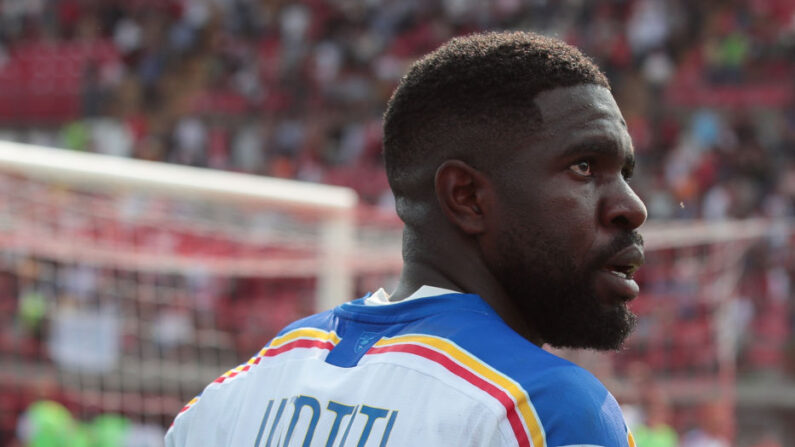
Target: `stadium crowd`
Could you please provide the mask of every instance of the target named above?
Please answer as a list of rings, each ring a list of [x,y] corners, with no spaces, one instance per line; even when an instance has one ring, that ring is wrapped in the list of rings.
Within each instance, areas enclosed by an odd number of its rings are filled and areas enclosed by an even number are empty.
[[[700,219],[712,221],[756,217],[795,217],[795,3],[787,0],[745,0],[688,2],[684,0],[607,0],[589,1],[501,0],[487,3],[474,0],[306,0],[300,1],[214,0],[4,0],[0,9],[0,138],[76,150],[355,187],[366,204],[391,212],[392,200],[381,162],[381,114],[392,90],[411,62],[454,35],[489,29],[530,29],[563,38],[591,56],[609,77],[633,139],[640,164],[632,184],[648,206],[650,219]],[[745,329],[741,333],[740,373],[795,375],[795,309],[791,284],[795,274],[794,256],[774,241],[757,247],[745,265],[741,286],[748,290],[737,311]],[[657,327],[639,327],[638,344],[647,346],[640,357],[622,365],[629,371],[638,359],[670,375],[715,367],[675,348],[709,338],[703,302],[677,303],[651,299],[638,303]],[[654,296],[670,296],[670,275],[686,276],[687,268],[661,256],[642,271],[643,288]],[[260,333],[242,332],[234,335],[243,345],[237,356],[247,356],[262,342]],[[687,446],[708,445],[689,430],[688,420],[672,421]],[[654,394],[638,400],[658,409]],[[239,300],[230,309],[243,311],[248,306]],[[673,332],[678,338],[654,339]],[[704,285],[693,277],[692,289]]]
[[[714,219],[790,213],[795,179],[790,150],[793,140],[793,67],[791,61],[795,40],[794,6],[789,1],[714,1],[698,2],[642,0],[576,1],[561,2],[509,0],[487,3],[472,1],[249,1],[133,1],[6,1],[0,13],[0,115],[5,137],[64,148],[352,186],[370,203],[390,202],[380,166],[380,116],[393,87],[410,62],[454,35],[497,28],[531,29],[561,37],[594,58],[607,73],[634,138],[642,169],[635,186],[647,201],[652,218],[686,217]]]

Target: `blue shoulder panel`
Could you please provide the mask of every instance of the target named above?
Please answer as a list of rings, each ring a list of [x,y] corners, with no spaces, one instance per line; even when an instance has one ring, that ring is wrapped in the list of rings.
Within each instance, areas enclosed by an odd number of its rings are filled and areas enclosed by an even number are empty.
[[[366,306],[363,298],[344,304],[332,310],[308,317],[286,327],[280,334],[299,327],[311,327],[329,331],[334,330],[341,339],[325,360],[339,367],[353,367],[370,347],[380,338],[406,334],[426,334],[449,340],[520,384],[527,393],[544,429],[548,446],[585,444],[606,446],[628,447],[627,429],[618,403],[602,384],[591,374],[573,363],[549,353],[525,339],[509,328],[478,295],[452,294],[380,306]]]
[[[445,298],[444,311],[406,325],[400,332],[407,333],[423,333],[448,339],[500,372],[510,377],[524,388],[541,422],[549,446],[566,445],[591,445],[628,447],[627,430],[619,405],[611,394],[591,373],[576,365],[544,350],[525,339],[506,325],[481,298],[473,295],[452,295]]]

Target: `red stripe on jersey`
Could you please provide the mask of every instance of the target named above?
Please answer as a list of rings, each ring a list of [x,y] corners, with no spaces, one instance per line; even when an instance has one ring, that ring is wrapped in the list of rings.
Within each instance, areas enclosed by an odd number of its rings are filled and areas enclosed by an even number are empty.
[[[331,350],[335,345],[328,341],[305,339],[299,339],[276,348],[266,350],[264,357],[273,357],[296,348],[319,348]],[[246,365],[238,371],[231,370],[233,371],[228,372],[214,380],[214,383],[221,383],[236,376],[242,372],[248,371],[251,367],[251,365]],[[253,363],[257,365],[260,361],[260,357],[257,357]]]
[[[319,340],[307,339],[298,339],[283,345],[277,348],[268,348],[263,356],[266,357],[272,357],[296,348],[318,348],[330,350],[336,346],[332,342]]]
[[[331,341],[327,341],[314,339],[298,339],[275,348],[263,348],[265,352],[253,358],[246,364],[228,371],[213,381],[213,383],[222,383],[242,373],[250,370],[252,365],[258,365],[263,357],[273,357],[296,348],[318,348],[330,350],[334,348],[335,344]],[[198,400],[198,395],[193,400],[184,406],[177,415],[177,417],[192,407]],[[170,425],[173,426],[174,422]]]
[[[375,354],[393,352],[400,352],[413,354],[438,363],[454,374],[460,377],[489,394],[500,402],[506,410],[508,420],[521,447],[531,447],[528,436],[516,411],[515,403],[507,393],[486,381],[450,358],[436,351],[422,346],[411,344],[395,344],[381,347],[372,347],[367,354]]]

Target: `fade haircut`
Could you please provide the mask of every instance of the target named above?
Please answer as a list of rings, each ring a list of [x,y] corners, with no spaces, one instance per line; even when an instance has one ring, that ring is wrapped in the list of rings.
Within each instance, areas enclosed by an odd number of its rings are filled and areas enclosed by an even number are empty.
[[[409,215],[409,204],[428,204],[433,196],[433,178],[439,165],[447,159],[459,159],[488,174],[510,155],[506,150],[514,149],[542,123],[541,114],[534,101],[538,93],[551,89],[592,83],[610,89],[607,79],[594,63],[575,48],[559,40],[528,32],[491,33],[455,38],[413,64],[390,98],[384,117],[384,155],[388,179],[396,199],[398,215],[408,224],[417,219]]]

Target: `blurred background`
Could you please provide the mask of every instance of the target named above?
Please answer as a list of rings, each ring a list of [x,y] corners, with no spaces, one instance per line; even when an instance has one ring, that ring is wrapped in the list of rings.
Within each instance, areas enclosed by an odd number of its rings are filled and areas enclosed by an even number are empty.
[[[482,30],[521,29],[555,36],[579,47],[607,73],[633,138],[640,168],[631,182],[649,209],[647,266],[639,273],[642,295],[631,305],[641,318],[637,331],[619,353],[561,352],[596,373],[621,402],[639,446],[710,446],[777,447],[795,446],[795,224],[795,3],[791,0],[686,1],[682,0],[361,0],[0,0],[0,140],[59,149],[41,156],[59,162],[59,153],[84,155],[77,163],[89,167],[111,156],[130,163],[139,160],[353,188],[359,201],[344,212],[234,197],[196,198],[195,185],[165,192],[158,182],[120,185],[103,176],[65,179],[31,164],[24,169],[0,166],[0,446],[158,446],[175,413],[209,382],[257,352],[285,323],[329,305],[328,290],[346,291],[339,302],[394,284],[400,266],[399,229],[381,160],[381,116],[393,88],[412,61],[454,36]],[[338,289],[327,285],[343,277]]]

